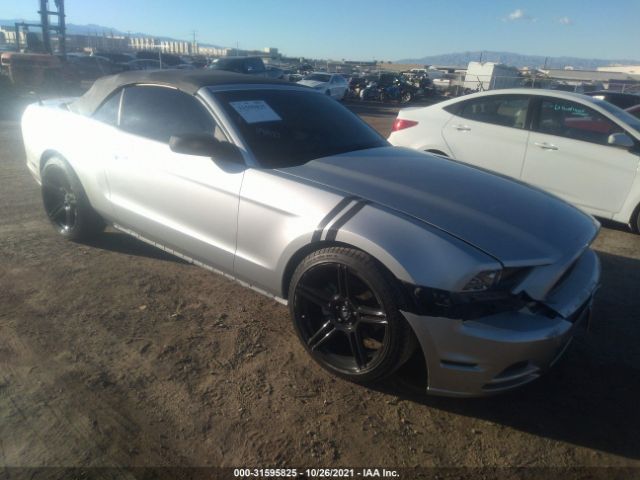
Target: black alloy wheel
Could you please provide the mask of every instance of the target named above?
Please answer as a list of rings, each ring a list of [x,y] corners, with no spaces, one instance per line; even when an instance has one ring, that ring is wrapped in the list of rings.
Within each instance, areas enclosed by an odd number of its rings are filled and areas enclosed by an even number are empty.
[[[76,224],[78,213],[77,198],[64,171],[60,169],[49,169],[46,176],[43,177],[42,190],[43,201],[46,213],[49,219],[56,228],[61,234],[66,235],[73,230]]]
[[[409,358],[414,346],[413,337],[408,326],[397,310],[395,299],[396,294],[389,284],[390,280],[370,257],[361,251],[338,247],[316,251],[304,260],[295,272],[290,291],[290,306],[295,327],[303,344],[312,357],[325,368],[345,378],[363,383],[375,381],[391,374]]]
[[[48,218],[57,231],[64,237],[71,240],[83,240],[91,237],[102,231],[105,226],[104,222],[91,206],[79,180],[67,161],[60,157],[52,157],[46,161],[41,174],[43,205]]]
[[[631,229],[634,233],[640,234],[640,205],[638,205],[635,210],[634,214],[632,215],[632,219],[630,223]]]

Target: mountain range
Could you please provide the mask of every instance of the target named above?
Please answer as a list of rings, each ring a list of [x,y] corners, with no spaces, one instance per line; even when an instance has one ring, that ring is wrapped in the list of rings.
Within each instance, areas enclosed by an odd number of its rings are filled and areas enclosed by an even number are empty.
[[[486,61],[500,63],[518,67],[542,68],[546,63],[546,68],[563,68],[570,66],[576,69],[587,70],[594,70],[598,67],[616,64],[623,65],[639,65],[640,61],[636,60],[611,60],[570,57],[549,57],[534,55],[525,55],[508,52],[486,51],[470,51],[428,56],[417,58],[401,59],[393,63],[398,63],[432,65],[442,65],[466,67],[470,61]]]
[[[469,51],[464,52],[427,56],[419,58],[409,58],[398,60],[392,63],[431,65],[441,65],[466,67],[469,62],[482,60],[510,65],[518,67],[524,67],[539,68],[545,65],[549,68],[563,68],[567,66],[571,66],[577,69],[588,70],[593,70],[601,66],[608,66],[613,64],[630,65],[640,65],[640,60],[611,60],[570,57],[548,57],[533,55],[525,55],[509,52],[485,51]],[[162,40],[179,40],[171,37],[149,35],[141,32],[124,32],[114,28],[95,24],[80,25],[67,22],[67,33],[81,35],[111,35],[122,36],[127,35],[137,37],[152,37]],[[20,19],[0,19],[0,26],[13,27],[15,23],[25,21]],[[219,45],[200,43],[200,45],[220,48]],[[26,23],[38,23],[37,21],[31,20]]]

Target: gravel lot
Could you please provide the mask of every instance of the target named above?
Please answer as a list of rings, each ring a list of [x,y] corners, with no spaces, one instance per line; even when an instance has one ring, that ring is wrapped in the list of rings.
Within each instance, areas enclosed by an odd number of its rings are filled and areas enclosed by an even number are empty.
[[[236,284],[111,230],[91,244],[70,244],[57,237],[44,216],[38,189],[25,167],[16,102],[0,98],[0,468],[10,466],[301,466],[363,466],[532,467],[617,466],[640,467],[640,321],[640,238],[614,225],[604,226],[595,244],[603,264],[603,286],[596,301],[592,331],[577,338],[564,359],[547,377],[512,394],[477,400],[458,400],[421,396],[398,380],[369,390],[331,377],[309,359],[295,337],[286,308]],[[353,105],[352,109],[386,136],[397,110],[376,105]]]

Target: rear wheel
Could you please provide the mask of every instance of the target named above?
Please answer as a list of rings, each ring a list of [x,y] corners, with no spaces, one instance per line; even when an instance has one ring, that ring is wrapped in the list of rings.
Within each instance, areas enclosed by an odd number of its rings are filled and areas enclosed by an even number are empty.
[[[640,234],[640,205],[637,206],[633,219],[631,223],[631,227],[634,232]]]
[[[46,163],[41,173],[42,185],[42,198],[45,211],[51,223],[62,236],[71,240],[83,240],[91,237],[102,231],[105,225],[103,221],[90,205],[83,188],[75,173],[66,161],[60,157],[51,157]]]
[[[333,247],[316,251],[305,258],[294,272],[289,292],[289,304],[294,325],[300,339],[309,353],[321,366],[337,375],[359,383],[369,383],[385,378],[397,370],[410,356],[416,344],[410,328],[398,310],[398,294],[393,284],[394,280],[370,256],[359,250],[339,247]]]

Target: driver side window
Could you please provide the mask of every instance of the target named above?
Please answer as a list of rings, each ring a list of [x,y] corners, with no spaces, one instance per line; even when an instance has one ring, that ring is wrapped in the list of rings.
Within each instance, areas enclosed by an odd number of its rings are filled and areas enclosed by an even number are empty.
[[[607,145],[609,134],[623,132],[622,128],[599,113],[581,104],[561,99],[550,99],[543,99],[540,105],[539,115],[536,130],[542,133],[564,137],[603,145]]]
[[[178,90],[170,88],[157,86],[134,86],[125,88],[123,96],[120,127],[127,132],[164,143],[168,143],[171,135],[188,134],[204,134],[215,135],[217,130],[215,121],[211,115],[196,98]]]

